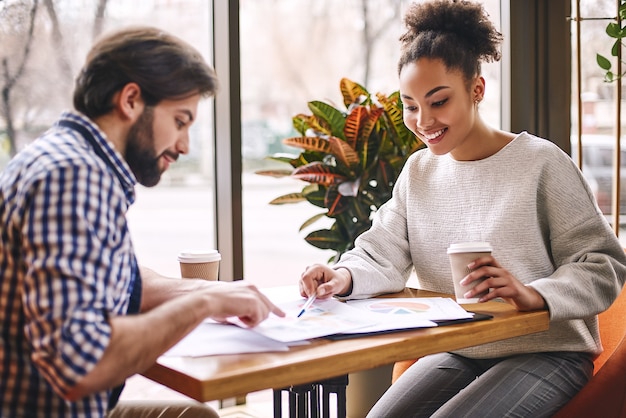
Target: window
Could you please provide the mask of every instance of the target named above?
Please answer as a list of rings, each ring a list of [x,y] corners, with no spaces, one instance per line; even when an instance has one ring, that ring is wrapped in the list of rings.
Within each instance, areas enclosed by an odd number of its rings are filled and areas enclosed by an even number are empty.
[[[304,237],[313,230],[329,227],[321,221],[300,232],[300,227],[305,221],[323,210],[305,202],[277,206],[268,204],[272,199],[286,193],[300,191],[306,183],[284,178],[276,179],[254,174],[257,170],[270,167],[288,169],[288,165],[271,165],[264,157],[279,152],[298,154],[299,150],[283,147],[281,140],[295,134],[290,119],[298,113],[310,113],[306,104],[314,99],[341,103],[339,81],[344,76],[366,87],[370,93],[381,92],[387,94],[397,90],[397,63],[399,56],[399,36],[404,30],[402,16],[410,0],[387,0],[380,1],[360,0],[240,0],[241,93],[242,105],[243,213],[244,272],[247,279],[264,285],[295,284],[306,266],[315,263],[327,263],[333,251],[318,249],[306,243]],[[500,64],[483,65],[483,73],[487,83],[487,94],[481,106],[482,116],[493,126],[500,126]],[[497,26],[500,18],[500,0],[484,1],[485,7]]]
[[[107,30],[132,24],[154,25],[168,31],[191,43],[211,62],[211,3],[204,0],[147,0],[139,2],[120,0],[97,1],[71,0],[49,2],[50,6],[30,0],[7,0],[0,3],[0,58],[7,59],[10,75],[19,75],[10,95],[11,114],[0,113],[0,169],[4,167],[13,151],[22,148],[52,124],[63,110],[71,108],[71,96],[73,81],[81,66],[95,35]],[[139,261],[164,274],[180,276],[176,255],[181,249],[189,247],[211,247],[215,246],[212,117],[211,101],[205,101],[200,104],[197,121],[192,125],[190,154],[182,157],[164,175],[160,184],[154,188],[137,187],[137,200],[128,213],[129,223]],[[35,10],[32,35],[28,35],[31,25],[30,15]],[[0,88],[7,85],[7,77],[0,77]],[[22,74],[19,70],[22,61],[25,65]],[[10,138],[14,140],[16,148],[12,149]]]
[[[572,155],[578,162],[578,139],[580,131],[582,150],[582,170],[592,187],[600,208],[610,222],[614,221],[613,208],[613,184],[616,177],[615,171],[616,143],[616,126],[622,117],[618,118],[617,111],[617,86],[620,81],[608,82],[604,80],[604,72],[597,63],[596,54],[600,54],[612,60],[613,71],[616,71],[616,59],[610,55],[614,40],[606,34],[606,28],[617,14],[617,6],[614,0],[593,1],[589,0],[572,0],[572,60],[572,68],[574,72],[572,79]],[[626,171],[621,168],[620,181],[619,224],[623,224],[626,205]],[[621,151],[621,167],[625,166],[624,151]],[[621,104],[623,115],[624,99],[620,98]],[[621,129],[624,133],[624,125],[621,121]],[[620,226],[614,229],[619,234]],[[622,132],[622,144],[625,137]]]

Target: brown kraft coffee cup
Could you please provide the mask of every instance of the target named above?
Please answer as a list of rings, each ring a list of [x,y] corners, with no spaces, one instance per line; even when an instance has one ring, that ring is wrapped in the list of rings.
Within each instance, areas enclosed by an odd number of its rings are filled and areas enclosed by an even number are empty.
[[[199,278],[214,281],[218,280],[219,268],[221,257],[220,253],[216,250],[188,250],[179,252],[178,259],[180,264],[181,276],[183,278]]]
[[[466,286],[461,286],[460,281],[472,271],[467,266],[476,259],[491,254],[492,248],[488,242],[466,242],[451,244],[447,251],[449,256],[456,299],[457,303],[477,303],[480,297],[484,296],[488,292],[484,292],[472,298],[465,298],[464,294],[470,290],[476,285],[482,281],[480,280],[475,281]]]

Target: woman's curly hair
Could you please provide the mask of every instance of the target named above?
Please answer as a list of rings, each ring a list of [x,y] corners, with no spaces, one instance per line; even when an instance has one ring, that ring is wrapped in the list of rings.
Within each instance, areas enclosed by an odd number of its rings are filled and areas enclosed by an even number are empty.
[[[495,28],[481,4],[463,0],[434,0],[426,2],[411,4],[405,15],[405,23],[407,30],[400,38],[402,45],[401,55],[398,67],[399,72],[407,64],[422,58],[438,59],[442,60],[447,68],[459,70],[468,81],[481,73],[481,62],[499,61],[501,55],[499,49],[503,37]]]

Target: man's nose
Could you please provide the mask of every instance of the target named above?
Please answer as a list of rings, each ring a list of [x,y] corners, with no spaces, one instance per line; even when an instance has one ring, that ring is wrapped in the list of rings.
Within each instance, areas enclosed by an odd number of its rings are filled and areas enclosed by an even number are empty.
[[[189,150],[189,134],[186,132],[180,137],[176,143],[176,151],[180,154],[188,154]]]

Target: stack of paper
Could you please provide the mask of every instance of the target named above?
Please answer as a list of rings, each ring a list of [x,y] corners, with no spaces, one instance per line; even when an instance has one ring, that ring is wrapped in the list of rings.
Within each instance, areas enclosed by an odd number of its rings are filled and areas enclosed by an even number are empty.
[[[236,318],[229,319],[232,324],[220,324],[210,320],[204,322],[165,354],[171,356],[202,356],[220,354],[248,353],[267,351],[286,351],[290,345],[304,343],[310,339],[340,334],[354,334],[380,332],[438,326],[434,321],[468,319],[473,317],[453,300],[448,298],[378,298],[341,302],[335,299],[316,299],[301,317],[297,317],[306,300],[299,295],[295,285],[264,290],[267,296],[287,314],[283,319],[273,315],[254,328],[248,328]]]
[[[380,322],[371,326],[352,331],[349,333],[367,333],[437,326],[436,321],[466,319],[472,318],[473,314],[466,311],[453,300],[449,298],[435,297],[431,298],[378,298],[358,300],[352,300],[345,302],[350,306],[378,315]]]

